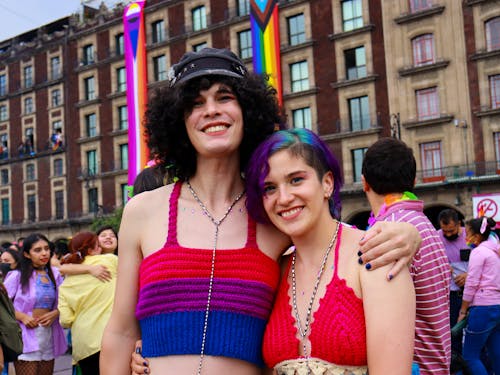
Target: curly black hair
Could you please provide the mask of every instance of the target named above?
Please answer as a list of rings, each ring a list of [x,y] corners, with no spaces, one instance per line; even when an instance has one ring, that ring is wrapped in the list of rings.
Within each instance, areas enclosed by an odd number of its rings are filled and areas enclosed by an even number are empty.
[[[259,143],[274,131],[276,127],[285,128],[285,118],[277,100],[275,89],[268,85],[267,77],[254,74],[247,74],[243,79],[224,76],[209,75],[193,79],[177,87],[160,87],[149,100],[145,123],[146,129],[146,135],[151,153],[162,165],[166,166],[169,176],[176,177],[182,181],[186,180],[196,174],[196,152],[188,137],[185,122],[185,116],[190,113],[201,90],[206,90],[216,83],[220,83],[226,85],[232,89],[242,109],[244,128],[243,139],[239,149],[240,157],[240,171],[244,171],[250,156]]]

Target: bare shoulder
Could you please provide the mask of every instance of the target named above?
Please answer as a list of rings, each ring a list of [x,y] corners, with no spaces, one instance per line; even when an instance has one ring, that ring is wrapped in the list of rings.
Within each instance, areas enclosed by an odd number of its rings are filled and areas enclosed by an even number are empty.
[[[343,223],[341,223],[342,227],[342,237],[346,240],[354,244],[357,248],[359,242],[366,232],[350,225]]]
[[[266,254],[273,259],[277,260],[286,249],[292,245],[291,241],[289,237],[281,232],[272,225],[270,224],[257,224],[257,242],[260,249]]]

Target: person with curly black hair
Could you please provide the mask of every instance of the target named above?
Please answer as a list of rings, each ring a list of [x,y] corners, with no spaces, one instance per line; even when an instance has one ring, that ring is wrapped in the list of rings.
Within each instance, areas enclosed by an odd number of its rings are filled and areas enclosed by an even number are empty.
[[[261,349],[262,338],[280,275],[278,257],[290,244],[290,239],[269,224],[258,224],[250,218],[245,207],[245,190],[243,172],[255,147],[277,128],[284,127],[284,120],[275,93],[263,76],[249,73],[240,59],[228,50],[207,48],[197,52],[188,52],[172,67],[168,86],[157,91],[150,101],[146,115],[146,127],[151,153],[159,164],[167,167],[168,176],[177,182],[134,196],[125,206],[119,233],[120,252],[116,293],[113,311],[103,338],[101,357],[101,374],[130,374],[130,360],[136,340],[142,336],[142,353],[151,367],[145,369],[142,358],[133,373],[180,374],[228,374],[259,375],[263,364]],[[417,242],[412,232],[407,231],[404,239],[393,234],[402,232],[398,229],[382,231],[381,240],[372,239],[372,244],[386,241],[384,250],[397,249],[387,258],[407,260],[413,249],[407,244]],[[364,254],[363,261],[370,260],[369,255]]]

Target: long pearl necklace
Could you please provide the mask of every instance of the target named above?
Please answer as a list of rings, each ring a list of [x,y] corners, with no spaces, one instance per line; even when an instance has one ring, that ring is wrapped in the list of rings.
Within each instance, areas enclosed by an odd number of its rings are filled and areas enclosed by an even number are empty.
[[[193,197],[199,205],[204,213],[211,221],[215,227],[215,233],[212,253],[211,268],[206,308],[205,313],[203,330],[199,364],[198,366],[197,375],[201,375],[202,368],[205,351],[206,340],[208,327],[208,321],[211,301],[215,267],[215,260],[219,229],[220,226],[227,217],[239,200],[243,197],[245,190],[244,190],[235,198],[221,218],[217,220],[213,217],[198,196],[190,184],[188,179],[186,183],[189,190]]]
[[[304,326],[303,328],[297,305],[296,280],[295,263],[296,265],[296,249],[294,252],[292,258],[291,274],[292,278],[292,300],[294,313],[296,320],[303,347],[304,356],[306,359],[307,366],[310,372],[308,361],[309,357],[307,353],[306,337],[309,332],[311,323],[312,309],[318,289],[326,264],[330,252],[337,238],[340,226],[340,223],[337,222],[337,226],[333,236],[325,252],[316,280],[312,294],[308,306]]]

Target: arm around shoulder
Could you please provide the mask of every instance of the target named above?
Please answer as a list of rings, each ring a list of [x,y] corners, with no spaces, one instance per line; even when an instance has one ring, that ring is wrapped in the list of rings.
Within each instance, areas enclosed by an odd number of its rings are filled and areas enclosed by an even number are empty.
[[[391,283],[386,282],[385,275],[389,266],[385,266],[376,270],[368,271],[364,269],[360,269],[360,276],[363,298],[367,335],[368,367],[371,375],[393,375],[411,374],[411,367],[413,356],[415,320],[415,293],[411,277],[406,266]]]

